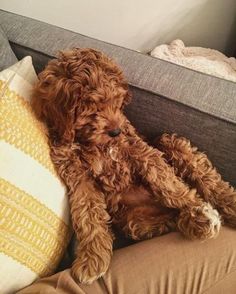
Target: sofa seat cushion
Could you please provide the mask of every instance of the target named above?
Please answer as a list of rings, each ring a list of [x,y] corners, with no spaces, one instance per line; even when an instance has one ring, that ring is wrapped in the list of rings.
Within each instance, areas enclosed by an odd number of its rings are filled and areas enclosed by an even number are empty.
[[[22,290],[17,294],[44,293],[67,294],[71,293],[78,294],[103,294],[107,293],[112,294],[143,294],[147,293],[152,294],[182,294],[189,293],[193,294],[208,293],[220,294],[224,293],[231,294],[235,294],[236,284],[236,231],[226,227],[224,227],[217,238],[203,242],[186,240],[179,233],[173,233],[160,237],[138,243],[115,251],[110,268],[104,277],[90,285],[77,284],[72,277],[69,269],[47,278],[39,280],[31,286]]]

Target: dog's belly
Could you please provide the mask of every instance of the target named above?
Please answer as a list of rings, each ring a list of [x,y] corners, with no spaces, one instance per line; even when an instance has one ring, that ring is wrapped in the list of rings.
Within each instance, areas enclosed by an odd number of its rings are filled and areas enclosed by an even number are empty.
[[[105,196],[107,207],[110,214],[118,219],[129,210],[136,207],[148,207],[152,210],[155,215],[158,215],[168,213],[170,209],[163,207],[157,200],[153,198],[151,192],[146,188],[144,186],[139,175],[135,174],[131,167],[129,163],[126,159],[122,157],[122,153],[118,153],[112,154],[116,151],[112,149],[113,153],[108,155],[104,154],[99,166],[101,168],[93,168],[93,173],[95,180],[99,187],[103,192]]]
[[[160,202],[154,200],[151,193],[142,185],[132,186],[126,192],[108,197],[109,201],[107,202],[107,206],[112,219],[113,227],[118,236],[122,235],[135,240],[140,240],[147,239],[153,236],[158,236],[175,229],[175,221],[179,211],[162,206]]]
[[[129,208],[140,206],[144,206],[155,207],[155,213],[159,215],[160,214],[166,213],[170,211],[171,210],[167,208],[162,206],[161,203],[160,203],[153,199],[152,195],[151,194],[143,185],[135,186],[135,185],[130,187],[131,188],[126,191],[127,192],[121,193],[121,199],[120,203]]]
[[[122,204],[123,204],[127,206],[133,206],[140,205],[144,204],[144,205],[150,202],[154,202],[151,198],[151,196],[148,190],[146,189],[141,185],[139,186],[132,186],[126,191],[122,193],[121,192]]]

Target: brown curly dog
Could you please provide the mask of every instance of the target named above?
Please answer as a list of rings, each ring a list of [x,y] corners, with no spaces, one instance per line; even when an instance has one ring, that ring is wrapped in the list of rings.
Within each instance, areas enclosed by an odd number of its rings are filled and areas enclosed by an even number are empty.
[[[222,221],[236,228],[236,193],[230,185],[223,181],[206,156],[190,145],[189,141],[184,138],[179,138],[175,135],[164,135],[155,143],[158,148],[153,148],[141,139],[123,113],[123,108],[130,100],[127,84],[121,71],[115,63],[100,52],[90,49],[76,49],[60,52],[58,59],[51,60],[39,77],[39,81],[35,88],[32,105],[38,118],[46,123],[49,130],[50,142],[52,150],[51,155],[60,176],[67,185],[73,225],[79,244],[77,248],[77,257],[72,266],[72,273],[80,282],[90,283],[104,274],[108,269],[112,254],[113,234],[111,228],[111,222],[127,236],[135,240],[150,238],[177,229],[190,239],[206,239],[217,235]]]

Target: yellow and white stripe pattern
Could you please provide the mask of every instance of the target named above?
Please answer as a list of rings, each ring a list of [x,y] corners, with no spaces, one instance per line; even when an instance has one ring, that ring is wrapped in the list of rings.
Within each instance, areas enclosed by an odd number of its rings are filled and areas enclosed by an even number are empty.
[[[70,239],[69,209],[64,187],[58,178],[50,157],[50,150],[47,142],[46,129],[34,116],[29,103],[33,84],[37,79],[32,64],[31,57],[26,57],[15,65],[0,73],[0,293],[12,293],[33,282],[36,278],[48,275],[54,271],[60,260]]]

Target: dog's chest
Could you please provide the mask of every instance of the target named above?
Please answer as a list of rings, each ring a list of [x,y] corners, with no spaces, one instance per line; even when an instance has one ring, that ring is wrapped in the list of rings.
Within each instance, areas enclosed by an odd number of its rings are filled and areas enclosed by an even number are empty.
[[[121,152],[116,148],[109,148],[108,151],[101,155],[101,157],[97,159],[92,166],[92,172],[96,182],[103,191],[108,193],[115,192],[115,193],[124,191],[133,181],[133,177],[131,171],[131,166],[129,160],[127,160],[122,152]]]

